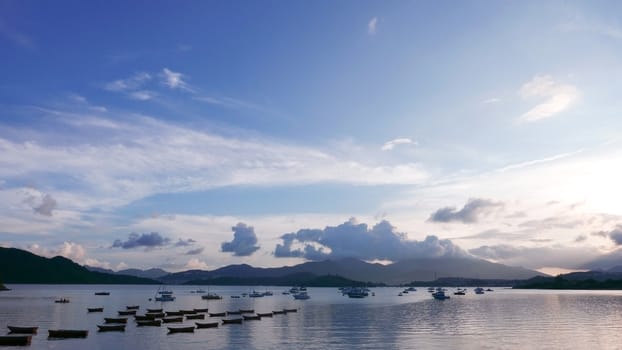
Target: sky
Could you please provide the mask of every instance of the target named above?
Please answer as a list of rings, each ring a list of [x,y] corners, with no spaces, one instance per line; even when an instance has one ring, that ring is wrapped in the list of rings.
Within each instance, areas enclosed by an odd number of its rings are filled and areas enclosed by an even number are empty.
[[[25,249],[46,256],[62,255],[82,264],[113,269],[158,267],[171,271],[246,263],[255,266],[284,266],[307,261],[346,257],[385,262],[421,257],[473,257],[550,273],[622,265],[622,185],[622,4],[616,1],[338,1],[88,1],[49,2],[1,0],[0,9],[0,246]]]

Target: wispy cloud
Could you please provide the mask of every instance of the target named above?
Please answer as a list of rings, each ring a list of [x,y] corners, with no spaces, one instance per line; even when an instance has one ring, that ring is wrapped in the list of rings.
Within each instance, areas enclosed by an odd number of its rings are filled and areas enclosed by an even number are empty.
[[[35,48],[34,40],[28,35],[11,27],[2,20],[0,18],[0,36],[3,37],[18,46],[30,50],[34,50]]]
[[[153,78],[149,73],[143,72],[139,72],[126,79],[119,79],[105,84],[104,89],[111,91],[119,92],[126,91],[131,91],[136,90],[140,88],[147,82]]]
[[[265,108],[257,104],[250,102],[234,98],[223,96],[215,97],[217,96],[197,96],[193,99],[200,101],[210,104],[227,108],[235,109],[239,110],[243,109],[258,110],[265,110]]]
[[[397,138],[386,142],[381,148],[381,150],[385,151],[389,151],[394,149],[396,146],[401,145],[415,145],[419,144],[415,141],[409,138]]]
[[[143,101],[149,100],[153,98],[157,95],[155,92],[147,90],[139,90],[137,91],[133,91],[128,93],[129,97],[136,100]]]
[[[193,89],[189,85],[184,79],[185,75],[181,73],[173,71],[165,67],[160,74],[163,80],[162,82],[167,86],[172,89],[179,89],[188,91],[193,92]]]
[[[377,30],[378,18],[376,17],[374,17],[370,19],[367,26],[368,28],[368,34],[372,35],[376,34]]]
[[[503,172],[511,170],[524,168],[541,164],[552,162],[559,160],[576,155],[584,151],[582,150],[578,150],[576,151],[563,153],[552,156],[539,159],[531,160],[519,163],[508,165],[496,170],[499,172]]]
[[[472,198],[459,210],[454,207],[446,207],[439,209],[430,216],[428,220],[432,222],[441,222],[445,223],[450,222],[475,223],[483,216],[490,214],[492,211],[502,209],[505,205],[501,202],[493,201],[488,199]]]
[[[579,95],[579,90],[573,85],[561,83],[556,81],[549,75],[537,75],[530,81],[524,84],[519,91],[519,95],[524,99],[540,98],[545,100],[519,117],[519,121],[528,122],[533,122],[552,117],[567,109],[570,105],[578,99]]]

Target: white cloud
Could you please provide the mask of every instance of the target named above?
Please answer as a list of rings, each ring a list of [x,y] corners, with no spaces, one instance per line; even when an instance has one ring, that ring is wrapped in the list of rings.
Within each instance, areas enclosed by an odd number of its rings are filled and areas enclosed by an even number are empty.
[[[388,151],[393,150],[396,146],[401,145],[408,145],[408,144],[412,145],[416,145],[419,144],[415,141],[409,138],[398,138],[386,142],[381,148],[384,151]]]
[[[377,30],[378,17],[374,17],[370,19],[368,23],[368,34],[372,35],[376,34]]]
[[[139,72],[128,78],[124,79],[119,79],[105,84],[104,89],[110,91],[118,92],[129,91],[137,90],[152,78],[150,74],[145,72]]]
[[[574,102],[579,98],[579,90],[573,85],[561,83],[556,81],[549,75],[537,75],[530,81],[524,84],[520,89],[519,94],[523,99],[540,98],[544,98],[544,102],[537,105],[519,117],[519,121],[532,122],[552,117],[565,110]]]
[[[190,91],[192,92],[192,90],[187,83],[183,80],[184,76],[183,73],[175,72],[165,67],[160,75],[163,79],[163,83],[167,86],[172,89],[180,89]]]
[[[136,100],[143,101],[149,100],[155,97],[156,93],[152,91],[144,90],[140,90],[136,91],[133,91],[129,93],[128,94],[129,97]]]
[[[188,261],[184,267],[184,269],[197,269],[206,270],[209,268],[208,264],[203,261],[202,261],[197,258],[193,258]]]

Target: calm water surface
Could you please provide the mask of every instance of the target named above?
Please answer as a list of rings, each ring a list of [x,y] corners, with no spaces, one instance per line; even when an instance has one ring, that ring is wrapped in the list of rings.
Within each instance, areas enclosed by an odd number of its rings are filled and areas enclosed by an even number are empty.
[[[257,287],[257,291],[272,290],[275,296],[233,299],[229,297],[251,290],[245,287],[210,287],[210,291],[223,295],[223,300],[205,301],[191,291],[199,288],[191,286],[170,286],[177,298],[174,302],[159,303],[147,301],[154,296],[157,286],[9,285],[14,290],[0,293],[0,334],[4,334],[7,325],[39,326],[39,333],[33,337],[31,348],[40,349],[260,349],[424,349],[432,348],[463,349],[622,349],[622,291],[524,291],[497,288],[483,295],[475,295],[471,289],[466,296],[453,296],[447,301],[434,301],[424,288],[398,297],[399,288],[374,288],[375,295],[364,299],[350,299],[341,295],[336,288],[309,288],[310,300],[298,301],[287,295],[282,295],[283,287]],[[124,333],[98,333],[96,325],[103,324],[103,317],[116,317],[119,310],[124,310],[126,305],[140,305],[139,315],[147,308],[163,308],[169,311],[207,307],[211,313],[252,307],[257,312],[268,312],[285,308],[299,308],[298,312],[255,321],[248,321],[241,325],[222,325],[215,329],[198,329],[193,333],[168,335],[166,327],[136,327],[131,316]],[[89,329],[89,336],[85,339],[47,340],[47,329]],[[104,313],[87,313],[87,307],[104,307]],[[53,303],[59,297],[70,298],[69,304]],[[94,296],[95,291],[110,291],[111,296]],[[193,325],[193,320],[171,326]],[[205,322],[220,319],[207,317]]]

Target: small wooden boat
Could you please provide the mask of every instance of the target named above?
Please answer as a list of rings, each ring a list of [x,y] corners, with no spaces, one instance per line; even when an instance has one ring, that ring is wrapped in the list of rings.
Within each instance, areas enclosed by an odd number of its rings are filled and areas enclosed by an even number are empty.
[[[194,308],[193,310],[198,313],[204,312],[202,313],[208,312],[208,308]]]
[[[222,317],[226,316],[226,312],[221,312],[219,313],[209,313],[209,316],[212,317]]]
[[[242,313],[254,313],[255,310],[253,309],[239,309],[239,312]]]
[[[146,314],[148,315],[135,315],[135,321],[142,321],[153,320],[155,319],[154,315]]]
[[[243,313],[239,311],[227,311],[226,314],[229,315],[240,315]]]
[[[7,326],[10,332],[10,333],[21,334],[37,334],[38,327],[29,327],[13,326],[9,326],[11,325]]]
[[[225,324],[241,324],[243,322],[243,318],[236,318],[234,319],[222,319],[222,323]]]
[[[154,318],[161,318],[165,317],[165,313],[161,312],[157,313],[153,313],[149,312],[146,315],[146,316]]]
[[[194,310],[179,310],[179,312],[183,315],[194,314],[198,313]]]
[[[105,317],[104,319],[105,323],[127,323],[127,318],[113,318]]]
[[[291,313],[299,311],[296,309],[283,309],[284,313]]]
[[[118,324],[116,325],[97,325],[98,328],[100,332],[115,331],[125,331],[126,324]]]
[[[139,308],[139,306],[137,305],[132,305],[130,306],[126,306],[126,310],[138,310]]]
[[[169,333],[187,333],[194,332],[195,328],[194,326],[188,326],[184,327],[167,327],[169,331]]]
[[[162,322],[161,320],[136,320],[137,326],[153,326],[160,327]]]
[[[87,308],[87,311],[90,312],[103,312],[104,308],[102,307],[98,307],[100,308]]]
[[[204,328],[214,328],[218,327],[219,323],[217,322],[211,322],[207,323],[195,322],[196,326],[197,329]]]
[[[51,338],[86,338],[88,335],[88,330],[68,330],[61,329],[57,330],[48,330],[49,336]]]
[[[137,313],[137,310],[127,310],[125,311],[118,311],[119,316],[123,316],[134,315]]]
[[[59,299],[55,300],[55,303],[69,303],[70,301],[71,300],[64,298]]]
[[[166,316],[182,316],[183,314],[182,312],[178,311],[167,311],[166,314]]]
[[[95,292],[94,295],[102,296],[106,296],[110,295],[110,292]]]
[[[183,322],[183,317],[165,317],[167,318],[163,318],[162,321],[164,323],[170,323],[179,322]]]
[[[150,313],[159,313],[163,312],[163,309],[161,308],[157,309],[153,309],[147,308],[147,312]]]
[[[186,319],[188,320],[195,319],[205,319],[205,314],[193,314],[191,315],[186,315]]]
[[[269,313],[257,313],[258,316],[263,317],[273,317],[273,313],[271,312],[267,312]]]
[[[10,336],[0,336],[0,346],[26,346],[31,344],[31,338],[33,338],[29,335],[22,335],[14,336],[8,335]]]
[[[277,311],[273,311],[272,314],[275,315],[281,314],[285,314],[285,311],[283,310],[275,310]]]
[[[246,321],[253,320],[261,320],[261,316],[257,315],[243,315],[243,319]]]

